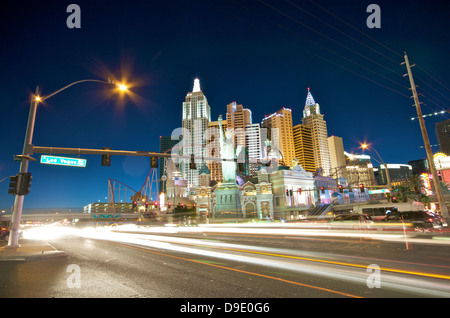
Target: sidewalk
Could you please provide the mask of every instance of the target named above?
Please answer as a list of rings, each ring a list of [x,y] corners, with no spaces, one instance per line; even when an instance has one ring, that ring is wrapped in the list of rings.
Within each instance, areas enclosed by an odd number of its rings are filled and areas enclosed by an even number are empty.
[[[37,243],[39,242],[31,243],[26,243],[22,244],[17,248],[9,248],[5,245],[0,247],[0,261],[26,261],[44,259],[52,258],[57,257],[65,257],[68,255],[66,253],[58,250],[51,245],[47,243]]]

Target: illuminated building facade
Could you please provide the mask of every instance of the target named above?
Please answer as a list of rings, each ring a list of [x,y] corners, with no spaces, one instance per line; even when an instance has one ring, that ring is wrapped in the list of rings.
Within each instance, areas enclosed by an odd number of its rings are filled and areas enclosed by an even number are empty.
[[[189,159],[182,160],[182,172],[183,178],[187,181],[187,185],[189,190],[197,187],[199,183],[198,176],[198,171],[207,163],[202,158],[204,158],[206,154],[206,140],[205,136],[208,124],[211,120],[210,107],[206,98],[200,88],[200,83],[198,77],[194,81],[194,85],[193,90],[186,95],[185,102],[183,102],[182,124],[183,132],[182,150],[183,156],[189,156],[194,155],[197,169],[189,169],[190,163]]]
[[[246,126],[252,123],[251,112],[249,109],[244,109],[242,105],[235,103],[237,102],[233,102],[227,105],[226,121],[228,129],[231,129],[234,135],[233,141],[234,143],[234,147],[238,146],[246,147],[245,138],[245,134]]]
[[[302,166],[306,171],[311,172],[315,172],[316,170],[313,145],[311,128],[309,126],[301,124],[293,126],[293,136],[295,157],[298,161],[298,164]]]
[[[271,141],[271,150],[277,149],[281,153],[281,157],[279,159],[283,160],[284,165],[291,166],[294,158],[295,158],[295,152],[293,136],[292,113],[291,109],[286,108],[282,108],[282,109],[266,117],[262,120],[261,127],[267,129],[267,134]]]
[[[308,87],[308,92],[303,114],[302,124],[309,126],[311,129],[315,162],[316,168],[321,170],[322,175],[327,176],[330,174],[331,169],[331,165],[328,142],[328,137],[326,121],[324,119],[324,115],[320,113],[320,107],[318,103],[316,103]]]

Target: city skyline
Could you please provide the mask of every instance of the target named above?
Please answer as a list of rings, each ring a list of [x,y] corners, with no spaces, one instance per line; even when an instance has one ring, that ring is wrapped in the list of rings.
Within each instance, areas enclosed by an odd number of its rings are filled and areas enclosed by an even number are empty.
[[[345,151],[377,156],[359,148],[360,143],[369,142],[377,149],[385,162],[398,164],[427,157],[418,123],[409,118],[418,116],[412,106],[408,80],[401,76],[407,71],[401,64],[404,50],[416,66],[413,70],[416,82],[422,90],[423,114],[446,109],[447,66],[441,63],[448,52],[448,35],[442,32],[448,22],[448,5],[416,1],[403,5],[380,2],[382,20],[381,29],[369,29],[366,25],[368,2],[310,2],[299,9],[300,2],[287,2],[254,1],[243,4],[221,0],[214,5],[204,1],[181,3],[137,2],[80,2],[82,21],[81,30],[67,29],[67,4],[51,2],[41,4],[31,1],[25,9],[10,3],[0,15],[2,29],[10,31],[1,35],[6,48],[0,55],[4,63],[5,85],[0,88],[3,147],[0,159],[0,179],[18,173],[18,163],[13,161],[13,155],[21,153],[29,104],[29,95],[38,85],[44,96],[73,81],[89,78],[106,79],[110,74],[128,80],[132,94],[124,100],[118,100],[102,85],[79,85],[49,100],[38,109],[33,145],[42,146],[158,151],[160,136],[168,136],[181,125],[182,103],[195,78],[199,78],[202,90],[208,99],[212,121],[226,114],[226,105],[235,102],[251,110],[254,124],[283,107],[292,109],[293,126],[300,124],[308,86],[319,105],[327,123],[328,135],[342,137]],[[111,167],[101,167],[100,156],[79,156],[87,161],[87,168],[45,166],[35,162],[30,164],[33,180],[30,194],[25,198],[25,208],[42,207],[78,207],[107,198],[107,179],[112,178],[136,188],[141,186],[150,168],[149,158],[112,157]],[[7,195],[8,180],[1,182],[0,208],[10,209],[14,198]],[[431,144],[437,144],[433,124],[448,118],[448,114],[426,119]],[[376,41],[363,36],[335,17],[354,23],[359,31],[367,34]],[[336,38],[344,47],[321,35],[339,34],[333,27],[345,32]],[[409,18],[417,23],[406,30],[403,26]],[[362,46],[344,35],[350,35],[371,48]],[[310,30],[303,25],[302,19],[309,21]],[[228,24],[218,17],[227,17]],[[320,22],[326,17],[328,25]],[[428,37],[418,30],[426,30]],[[347,47],[365,56],[360,56]]]

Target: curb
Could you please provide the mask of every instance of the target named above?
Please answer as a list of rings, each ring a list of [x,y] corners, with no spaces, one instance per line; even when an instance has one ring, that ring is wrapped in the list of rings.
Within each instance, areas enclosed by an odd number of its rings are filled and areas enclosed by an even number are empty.
[[[63,257],[67,257],[66,253],[58,250],[49,244],[40,244],[36,245],[28,244],[24,244],[16,248],[10,248],[4,247],[0,248],[0,262],[5,261],[18,261],[20,262],[37,260],[54,258]]]

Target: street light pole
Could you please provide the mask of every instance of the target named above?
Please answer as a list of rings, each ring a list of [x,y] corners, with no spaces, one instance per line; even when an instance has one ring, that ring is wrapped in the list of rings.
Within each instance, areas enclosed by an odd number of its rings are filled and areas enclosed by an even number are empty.
[[[60,89],[45,97],[39,97],[39,88],[36,87],[35,95],[32,96],[29,113],[25,138],[21,159],[21,162],[19,172],[24,173],[28,172],[28,167],[30,156],[33,152],[33,147],[32,142],[34,130],[37,107],[38,103],[45,100],[70,87],[76,84],[84,82],[97,82],[116,85],[113,80],[106,81],[91,79],[82,80],[74,82]],[[19,235],[21,219],[23,209],[24,195],[20,195],[16,194],[13,210],[9,240],[6,248],[19,248]],[[126,86],[122,84],[117,85],[121,91],[126,91]]]
[[[372,149],[377,155],[381,161],[381,164],[383,164],[385,168],[387,181],[388,185],[388,189],[391,193],[392,189],[391,182],[389,171],[387,165],[383,160],[379,154],[376,149],[371,146],[370,146],[367,144],[360,145],[363,149],[368,148]]]

